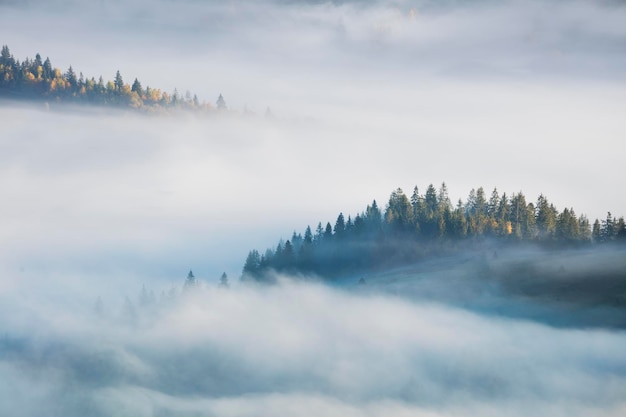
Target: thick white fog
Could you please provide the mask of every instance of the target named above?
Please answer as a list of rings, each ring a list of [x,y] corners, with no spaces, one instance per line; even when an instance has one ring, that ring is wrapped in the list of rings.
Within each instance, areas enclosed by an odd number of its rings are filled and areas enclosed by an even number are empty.
[[[316,285],[287,283],[273,288],[200,289],[176,299],[127,309],[104,302],[99,316],[92,310],[68,311],[59,307],[30,306],[13,302],[2,304],[0,325],[8,335],[0,338],[0,380],[0,413],[19,417],[45,414],[109,416],[311,416],[405,416],[409,415],[452,416],[492,415],[505,416],[622,416],[626,409],[623,393],[626,388],[625,334],[594,330],[561,330],[537,324],[484,317],[428,303],[414,304],[399,298],[343,292]],[[18,308],[19,317],[7,311]]]
[[[236,283],[248,251],[276,245],[278,239],[334,219],[340,211],[354,216],[375,198],[383,208],[392,189],[447,183],[453,202],[480,186],[509,194],[522,190],[531,202],[542,192],[560,209],[570,207],[592,218],[626,214],[624,162],[626,122],[626,6],[620,1],[334,1],[144,1],[0,1],[0,39],[19,61],[39,53],[64,71],[71,65],[87,77],[112,79],[118,69],[127,84],[138,78],[144,86],[194,93],[209,103],[222,93],[233,115],[212,117],[184,114],[156,117],[121,111],[0,100],[0,415],[218,416],[267,415],[424,416],[624,415],[626,372],[624,332],[556,329],[538,324],[479,315],[436,304],[374,293],[358,294],[311,285],[284,285],[271,289],[240,288]],[[183,301],[167,301],[170,287],[180,287],[189,269],[210,288]],[[165,296],[160,308],[139,308],[136,298],[143,285]],[[232,291],[214,289],[222,270],[229,273]],[[93,303],[102,296],[104,313],[96,317]],[[263,118],[268,106],[275,118]],[[123,307],[127,296],[134,307]]]

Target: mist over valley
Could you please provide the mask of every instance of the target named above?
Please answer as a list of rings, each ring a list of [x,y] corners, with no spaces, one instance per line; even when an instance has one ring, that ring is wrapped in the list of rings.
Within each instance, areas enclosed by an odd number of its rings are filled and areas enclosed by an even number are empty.
[[[0,340],[0,415],[15,416],[423,416],[623,416],[626,412],[626,272],[624,166],[626,115],[626,10],[620,1],[300,1],[118,1],[0,1],[0,74]]]

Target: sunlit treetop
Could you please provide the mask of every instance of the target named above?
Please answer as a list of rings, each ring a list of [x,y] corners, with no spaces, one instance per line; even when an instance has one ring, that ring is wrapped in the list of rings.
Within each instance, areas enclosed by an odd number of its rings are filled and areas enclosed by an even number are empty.
[[[324,229],[320,221],[314,234],[308,226],[303,236],[295,231],[287,241],[281,240],[275,248],[268,249],[262,254],[256,250],[250,251],[244,265],[242,279],[262,281],[271,277],[270,271],[310,274],[326,277],[366,272],[379,268],[394,267],[412,263],[428,257],[445,254],[463,247],[481,247],[483,242],[492,242],[497,247],[510,244],[528,243],[553,248],[585,246],[595,244],[617,243],[626,244],[626,225],[623,217],[616,218],[609,212],[605,220],[595,220],[592,226],[585,215],[577,215],[572,207],[560,211],[543,195],[539,196],[536,203],[529,202],[522,192],[507,195],[494,189],[488,198],[483,187],[471,190],[465,203],[461,199],[454,207],[448,196],[447,186],[444,182],[438,190],[431,183],[421,195],[416,185],[410,197],[399,188],[392,192],[384,211],[380,210],[375,200],[362,212],[353,217],[339,213],[333,229],[329,221]]]
[[[196,95],[188,93],[183,96],[176,90],[170,94],[159,89],[148,86],[144,89],[141,82],[136,77],[131,85],[125,83],[119,69],[116,73],[113,80],[105,81],[102,76],[98,78],[85,78],[82,73],[77,74],[71,65],[65,72],[52,66],[49,58],[42,62],[40,54],[36,54],[35,60],[27,58],[21,62],[14,58],[6,44],[0,51],[0,98],[24,100],[37,100],[88,104],[126,108],[149,111],[180,109],[206,111],[213,111],[216,107],[208,103],[199,101]],[[220,93],[216,108],[226,110],[226,105],[224,99]]]

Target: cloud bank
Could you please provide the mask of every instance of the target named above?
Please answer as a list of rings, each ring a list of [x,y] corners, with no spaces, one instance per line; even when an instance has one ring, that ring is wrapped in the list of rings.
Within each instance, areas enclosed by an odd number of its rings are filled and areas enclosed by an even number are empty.
[[[21,416],[53,412],[69,416],[80,415],[212,415],[216,416],[251,415],[413,415],[450,416],[479,415],[621,415],[626,408],[622,394],[626,386],[626,364],[622,354],[626,341],[623,332],[557,329],[530,322],[501,319],[425,302],[413,302],[390,296],[357,294],[316,285],[285,283],[273,288],[237,287],[231,290],[206,289],[157,306],[135,307],[134,322],[118,320],[125,312],[105,305],[106,313],[97,317],[93,312],[20,306],[21,317],[2,314],[0,378],[8,382],[0,392],[2,413]],[[2,308],[15,307],[12,302]]]

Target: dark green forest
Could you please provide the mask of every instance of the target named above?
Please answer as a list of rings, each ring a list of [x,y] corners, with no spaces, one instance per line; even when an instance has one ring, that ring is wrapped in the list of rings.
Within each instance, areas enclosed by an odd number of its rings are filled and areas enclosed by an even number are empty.
[[[528,202],[523,193],[501,194],[495,189],[488,196],[482,187],[470,191],[466,201],[460,200],[453,206],[448,196],[447,185],[443,183],[439,189],[430,184],[422,195],[416,186],[410,198],[399,188],[392,192],[383,211],[375,200],[362,212],[352,217],[340,213],[334,223],[318,224],[314,231],[308,225],[303,234],[294,232],[288,241],[281,240],[275,248],[267,249],[263,254],[256,250],[250,251],[243,267],[242,280],[272,281],[271,272],[283,272],[299,274],[313,274],[328,278],[355,273],[370,272],[408,264],[421,260],[452,253],[486,242],[491,242],[497,245],[513,245],[521,243],[531,243],[552,249],[577,247],[614,242],[626,242],[626,227],[623,216],[615,219],[609,211],[605,219],[590,223],[586,216],[576,214],[573,208],[566,208],[560,211],[542,194],[533,202]]]
[[[220,95],[215,105],[199,101],[197,96],[188,92],[182,95],[176,90],[172,94],[148,86],[144,87],[136,77],[131,84],[126,83],[118,70],[113,79],[105,81],[101,75],[97,80],[93,77],[87,78],[81,72],[77,72],[70,66],[65,72],[53,66],[49,58],[42,60],[41,54],[36,54],[34,59],[27,58],[21,62],[13,57],[7,45],[3,45],[0,55],[0,98],[19,100],[37,100],[49,102],[87,104],[144,110],[149,112],[176,109],[182,109],[203,111],[226,110],[225,99]]]

